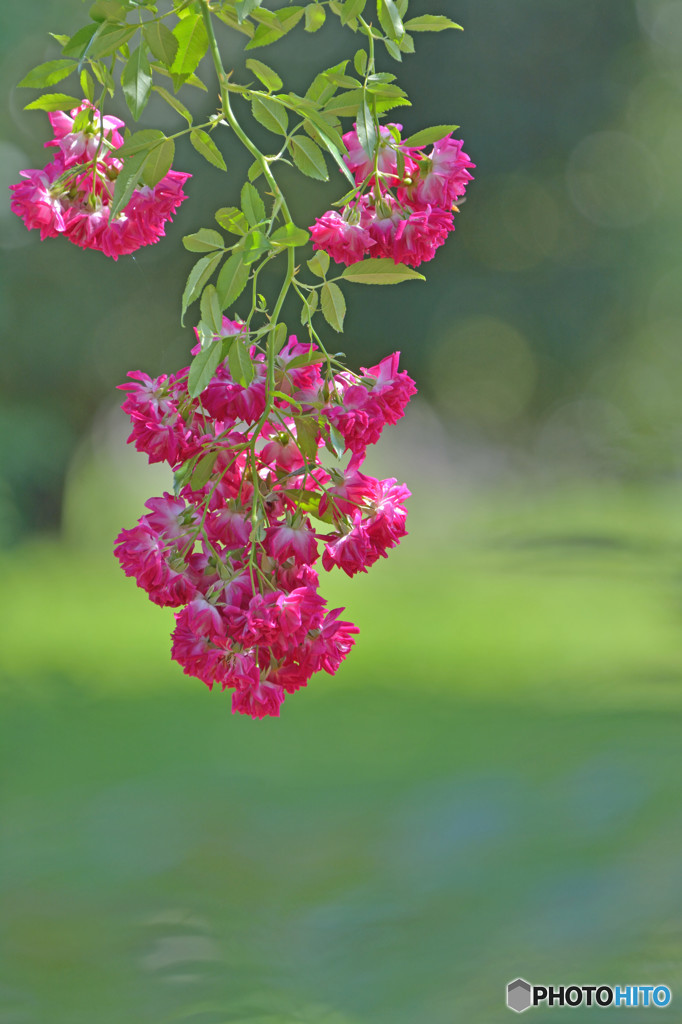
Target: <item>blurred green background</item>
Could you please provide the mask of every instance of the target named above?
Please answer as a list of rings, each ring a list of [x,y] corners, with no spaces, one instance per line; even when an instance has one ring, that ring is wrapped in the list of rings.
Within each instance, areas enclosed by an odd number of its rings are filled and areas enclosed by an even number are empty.
[[[362,580],[329,576],[324,592],[362,627],[359,642],[337,678],[322,675],[287,703],[277,722],[232,718],[227,698],[184,676],[168,659],[172,613],[152,606],[112,561],[112,537],[139,517],[144,499],[169,487],[166,474],[127,449],[115,387],[133,367],[155,374],[185,365],[192,335],[179,326],[178,297],[192,259],[179,240],[235,199],[248,161],[228,150],[225,176],[179,145],[176,166],[193,172],[188,200],[161,243],[117,263],[54,239],[41,244],[5,206],[0,210],[0,308],[4,333],[0,446],[2,736],[0,1021],[4,1024],[228,1024],[491,1024],[508,1019],[503,986],[518,974],[534,983],[666,983],[682,999],[682,812],[678,784],[682,733],[682,592],[680,578],[682,319],[682,2],[678,0],[414,0],[413,11],[445,13],[464,24],[465,34],[423,35],[400,72],[415,106],[399,113],[408,131],[455,120],[478,168],[454,235],[427,270],[428,283],[383,290],[350,286],[345,349],[353,363],[369,364],[398,347],[421,393],[372,458],[374,472],[406,479],[412,490],[410,538]],[[0,178],[5,187],[45,160],[46,116],[21,112],[32,93],[13,87],[29,67],[58,53],[46,33],[74,31],[85,16],[80,0],[37,0],[1,8]],[[350,54],[356,41],[327,26],[311,41],[298,32],[260,55],[302,91],[316,71]],[[307,183],[293,202],[298,221],[307,224],[338,195],[336,181]],[[144,120],[172,127],[172,116],[151,102]],[[225,39],[229,63],[242,68],[240,50]],[[197,93],[195,111],[211,112],[214,99]],[[599,1019],[599,1010],[572,1010],[573,1020]],[[534,1021],[554,1020],[556,1010],[533,1010]],[[638,1010],[633,1021],[656,1020],[658,1011]]]

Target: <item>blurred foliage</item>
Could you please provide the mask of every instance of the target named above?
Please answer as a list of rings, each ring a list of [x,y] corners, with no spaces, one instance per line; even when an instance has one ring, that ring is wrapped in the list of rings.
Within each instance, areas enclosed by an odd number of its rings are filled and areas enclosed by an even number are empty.
[[[407,130],[455,119],[478,170],[455,235],[427,268],[429,280],[389,291],[350,288],[347,345],[350,360],[369,365],[393,346],[459,442],[506,448],[561,474],[590,473],[635,476],[676,473],[680,464],[682,360],[678,338],[682,311],[682,259],[679,252],[680,103],[682,34],[678,0],[579,0],[461,1],[435,7],[463,23],[465,33],[420,36],[417,56],[406,58],[402,74],[414,106],[400,111]],[[224,174],[202,163],[189,146],[180,144],[175,164],[194,173],[186,202],[163,242],[117,262],[57,240],[42,242],[5,208],[0,213],[0,308],[5,335],[0,504],[4,539],[59,523],[65,470],[99,407],[114,402],[114,388],[133,367],[156,373],[185,365],[192,336],[178,324],[179,294],[193,257],[180,246],[181,236],[209,219],[217,201],[230,204],[249,160],[236,148],[226,154],[233,173]],[[46,115],[21,110],[29,94],[14,87],[28,67],[57,53],[46,31],[70,31],[83,19],[80,0],[37,1],[21,10],[0,12],[3,88],[11,99],[0,115],[0,179],[6,187],[23,167],[43,164]],[[304,49],[294,33],[268,51],[268,59],[302,91],[316,70],[346,56],[354,40],[328,23]],[[296,193],[293,212],[298,223],[307,223],[337,195],[336,185],[308,181]],[[144,119],[172,127],[173,115],[155,96]],[[231,41],[225,31],[227,62],[242,70],[241,40]],[[195,98],[196,114],[212,112],[211,90]]]

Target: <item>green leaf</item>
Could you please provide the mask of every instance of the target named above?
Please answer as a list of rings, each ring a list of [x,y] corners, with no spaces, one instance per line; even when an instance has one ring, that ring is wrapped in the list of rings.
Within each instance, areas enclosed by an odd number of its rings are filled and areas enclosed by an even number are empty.
[[[273,100],[261,97],[254,96],[252,103],[252,111],[254,118],[271,132],[278,134],[286,135],[288,126],[288,115],[285,107]]]
[[[181,322],[184,322],[184,315],[187,309],[199,296],[204,286],[217,268],[223,257],[222,251],[200,258],[192,269],[187,279],[182,298],[182,305]]]
[[[93,37],[100,27],[96,24],[89,24],[78,30],[64,45],[62,51],[63,55],[74,57],[79,60],[87,49]]]
[[[364,75],[367,68],[368,57],[366,51],[363,49],[359,49],[355,54],[353,60],[355,69],[359,75]]]
[[[126,157],[143,152],[149,152],[156,144],[165,139],[164,133],[157,129],[142,129],[132,134],[116,152],[116,157]]]
[[[460,126],[456,125],[438,125],[420,131],[403,140],[403,146],[416,147],[425,146],[440,140],[448,136]]]
[[[387,51],[394,60],[401,62],[402,58],[400,48],[396,42],[386,37],[383,41]]]
[[[236,336],[229,347],[228,356],[228,363],[232,379],[246,388],[251,383],[255,375],[255,369],[248,348],[248,342],[246,343]]]
[[[44,63],[35,67],[18,83],[20,87],[42,88],[54,85],[70,75],[76,68],[76,61],[59,59]]]
[[[140,45],[133,52],[128,59],[121,74],[121,86],[127,104],[135,120],[139,119],[148,101],[151,92],[152,82],[151,70],[146,54],[144,45]]]
[[[126,11],[124,5],[116,0],[97,0],[91,7],[89,13],[92,20],[100,22],[105,21],[125,21]]]
[[[302,135],[291,139],[289,143],[289,148],[296,167],[304,174],[317,180],[327,181],[329,176],[323,152],[312,139]]]
[[[327,282],[322,286],[321,293],[321,307],[324,318],[335,331],[342,332],[346,311],[346,305],[345,300],[340,288],[334,282]]]
[[[195,491],[201,490],[208,483],[217,459],[218,454],[217,450],[209,453],[197,462],[189,481],[190,488]],[[201,392],[192,393],[190,389],[190,396],[194,398],[198,396]],[[221,344],[215,344],[214,348],[221,349]],[[194,362],[199,358],[199,354],[195,359]],[[190,377],[192,368],[190,366]],[[217,368],[217,363],[213,371]],[[203,390],[208,385],[204,385]]]
[[[219,225],[231,233],[242,236],[247,234],[248,230],[248,223],[244,215],[241,210],[235,207],[224,207],[216,211],[215,218]]]
[[[253,264],[265,252],[271,247],[268,239],[260,230],[254,230],[247,235],[239,247],[239,251],[245,264]]]
[[[367,103],[364,98],[358,113],[357,130],[358,141],[368,157],[373,158],[377,143],[377,133],[375,125]]]
[[[326,18],[325,8],[313,2],[305,7],[305,31],[312,33],[316,32],[324,25]]]
[[[138,29],[137,25],[120,26],[112,23],[104,22],[98,28],[86,50],[88,56],[96,59],[112,55],[117,50],[132,39]]]
[[[462,26],[441,15],[423,15],[409,20],[404,23],[404,28],[411,32],[437,31],[442,31],[446,29],[462,29]]]
[[[221,360],[223,346],[221,341],[213,341],[207,347],[202,349],[194,358],[189,368],[188,383],[188,391],[191,398],[195,398],[204,391],[212,379]]]
[[[142,178],[146,186],[153,188],[168,174],[174,158],[175,150],[175,144],[173,139],[167,138],[150,152],[144,164],[142,171]]]
[[[219,274],[216,287],[219,302],[221,309],[225,309],[232,305],[244,290],[249,279],[249,266],[245,264],[240,253],[234,253],[224,264]]]
[[[305,416],[293,416],[296,429],[297,446],[304,456],[311,461],[316,458],[318,449],[319,427],[314,417],[310,415]]]
[[[178,40],[162,21],[151,21],[144,24],[143,29],[144,38],[153,56],[169,69],[173,65],[179,47]]]
[[[346,0],[343,6],[341,17],[341,23],[345,25],[362,14],[368,0]],[[365,71],[359,71],[362,75]]]
[[[147,158],[147,152],[139,152],[124,159],[123,166],[116,179],[109,217],[109,223],[113,222],[116,217],[122,211],[129,201],[138,183],[142,168]]]
[[[263,172],[262,166],[259,160],[255,160],[250,166],[247,172],[247,177],[249,181],[253,183],[260,177]]]
[[[258,78],[268,91],[276,91],[281,89],[283,84],[282,80],[279,75],[264,63],[255,59],[251,58],[246,60],[246,67]]]
[[[286,247],[295,247],[307,244],[309,237],[309,233],[304,229],[298,227],[291,223],[287,223],[275,231],[270,237],[270,242],[274,244]]]
[[[329,423],[329,439],[333,453],[340,459],[341,459],[346,449],[346,442],[344,436],[336,427]]]
[[[410,53],[415,53],[415,47],[414,42],[412,37],[409,33],[405,32],[400,41],[399,45],[401,52]]]
[[[222,170],[226,171],[227,167],[223,157],[215,143],[208,133],[201,129],[195,128],[190,131],[190,141],[195,150],[201,155],[210,163]]]
[[[246,46],[246,50],[268,45],[278,40],[294,28],[303,15],[303,7],[288,7],[275,12],[276,24],[259,24],[253,38]]]
[[[210,252],[219,249],[224,249],[224,240],[220,233],[212,229],[203,228],[196,232],[185,236],[182,240],[185,248],[190,251],[195,252]]]
[[[215,285],[209,284],[203,290],[200,301],[201,319],[209,328],[215,334],[219,334],[222,328],[222,312]]]
[[[173,72],[180,75],[193,73],[208,49],[208,36],[201,14],[191,13],[179,21],[172,33],[178,44],[177,52],[171,66]]]
[[[405,265],[396,265],[392,259],[369,258],[345,268],[342,274],[343,279],[357,283],[368,284],[396,284],[406,280],[425,280],[424,276],[418,273],[413,269]]]
[[[265,205],[260,195],[255,187],[247,181],[242,188],[241,193],[241,206],[244,213],[250,226],[254,226],[262,222],[265,218]]]
[[[93,78],[87,70],[83,69],[81,72],[79,77],[82,91],[85,97],[93,103],[95,87]]]
[[[192,116],[190,112],[178,98],[170,93],[163,87],[154,85],[152,88],[156,92],[178,113],[187,121],[190,126],[192,125]]]
[[[68,95],[60,93],[50,93],[42,96],[26,105],[23,109],[30,110],[34,109],[48,111],[65,110],[69,110],[79,105],[80,101],[78,98]]]
[[[238,19],[240,23],[252,13],[256,8],[260,7],[261,0],[236,0],[235,7]]]
[[[304,300],[302,307],[300,320],[302,325],[304,325],[310,321],[318,306],[319,299],[317,290],[308,294],[307,300]]]
[[[394,0],[377,0],[377,13],[382,27],[389,37],[397,42],[404,35],[405,29]]]
[[[338,133],[332,130],[328,124],[318,115],[311,112],[303,126],[307,129],[310,123],[321,141],[330,153],[341,171],[355,189],[355,180],[342,157],[341,153],[346,150],[342,140],[340,148],[334,136],[338,137]]]
[[[307,262],[307,266],[314,275],[321,278],[324,278],[329,268],[330,260],[329,254],[322,250],[318,250],[312,258]]]

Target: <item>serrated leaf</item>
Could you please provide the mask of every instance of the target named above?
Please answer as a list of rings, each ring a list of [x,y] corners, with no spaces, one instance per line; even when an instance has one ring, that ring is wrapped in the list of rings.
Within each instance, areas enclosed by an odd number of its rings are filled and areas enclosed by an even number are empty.
[[[420,147],[425,146],[445,138],[458,128],[458,125],[438,125],[420,131],[403,140],[403,146],[412,147]]]
[[[155,129],[143,129],[132,134],[116,152],[117,157],[126,157],[143,152],[149,152],[153,146],[165,138],[164,134],[161,130]]]
[[[437,31],[442,31],[446,29],[462,29],[462,26],[452,21],[448,18],[442,15],[424,15],[411,19],[404,23],[404,28],[408,31],[412,32]]]
[[[263,172],[262,165],[259,160],[255,160],[248,169],[247,174],[248,181],[253,183],[261,176]]]
[[[329,127],[320,116],[311,112],[304,126],[307,129],[309,122],[317,134],[321,142],[330,153],[339,168],[354,188],[356,183],[354,178],[341,155],[345,150],[345,146],[341,140],[341,147],[339,147],[334,136],[337,134],[330,131]]]
[[[252,111],[254,118],[271,132],[278,134],[286,135],[288,126],[288,115],[285,107],[273,100],[261,97],[254,96],[252,103]]]
[[[152,88],[156,92],[178,113],[187,121],[190,126],[192,125],[192,116],[190,112],[178,98],[170,93],[163,87],[154,85]]]
[[[347,267],[342,272],[342,278],[356,283],[369,284],[396,284],[406,280],[425,280],[424,276],[420,274],[412,268],[405,265],[397,265],[390,259],[369,258]]]
[[[189,481],[190,488],[195,491],[201,490],[208,483],[217,459],[218,454],[217,450],[209,453],[197,462]],[[190,389],[190,397],[197,397],[201,392],[193,394]],[[220,345],[216,343],[215,348],[220,349]]]
[[[86,54],[90,57],[96,59],[112,55],[117,50],[132,39],[138,29],[137,25],[120,26],[112,23],[104,22],[99,26],[86,50]]]
[[[311,272],[317,277],[324,278],[329,268],[330,260],[329,254],[322,250],[318,250],[312,258],[306,263]]]
[[[412,37],[409,33],[405,32],[401,38],[399,46],[401,51],[407,53],[415,53],[415,47],[414,42]]]
[[[216,288],[219,302],[221,309],[225,309],[232,305],[244,290],[249,279],[249,266],[245,264],[240,253],[234,253],[224,264],[218,276]]]
[[[128,203],[138,183],[142,168],[147,158],[147,152],[139,152],[125,158],[121,169],[116,179],[110,211],[109,223],[113,222]]]
[[[287,223],[276,230],[270,237],[270,242],[274,244],[286,247],[295,247],[307,244],[309,237],[309,233],[304,229],[298,227],[291,223]]]
[[[277,355],[285,343],[287,336],[287,326],[283,323],[279,323],[273,332],[271,333],[269,342],[275,355]]]
[[[323,152],[312,139],[301,135],[290,140],[289,147],[295,166],[304,174],[316,180],[327,181],[329,176]]]
[[[339,459],[341,459],[346,449],[346,442],[342,433],[330,422],[329,425],[329,439],[332,451]]]
[[[174,140],[169,138],[153,149],[146,158],[142,171],[142,178],[146,186],[153,188],[168,174],[174,158],[175,150]]]
[[[93,78],[87,70],[83,69],[80,74],[79,78],[84,97],[93,102],[95,87]]]
[[[212,333],[219,334],[222,328],[222,312],[216,288],[213,284],[208,284],[203,290],[200,302],[201,319],[208,327]]]
[[[96,0],[89,10],[90,17],[94,21],[124,21],[126,16],[126,10],[123,4],[115,0]]]
[[[346,305],[345,300],[340,288],[334,282],[327,282],[322,286],[321,293],[321,307],[324,318],[335,331],[342,332],[346,311]]]
[[[79,59],[85,52],[93,37],[100,27],[96,24],[89,24],[80,29],[72,36],[68,40],[63,46],[62,52],[64,56],[71,56]]]
[[[267,237],[260,230],[253,230],[248,234],[240,245],[239,249],[242,259],[245,264],[251,264],[260,258],[260,256],[270,248],[270,243]]]
[[[127,104],[135,120],[139,119],[148,101],[151,92],[152,82],[151,69],[145,51],[144,45],[140,45],[135,49],[126,62],[121,75],[121,86]]]
[[[243,342],[239,337],[235,337],[229,348],[228,355],[228,363],[231,375],[234,381],[246,388],[251,383],[255,375],[255,369],[249,352],[247,347],[248,343]]]
[[[389,55],[396,61],[401,62],[402,58],[400,48],[397,43],[389,38],[385,38],[383,41]]]
[[[195,398],[203,392],[210,382],[221,360],[222,350],[222,342],[214,341],[196,355],[190,365],[188,379],[188,391],[191,398]]]
[[[235,7],[238,19],[240,23],[261,5],[261,0],[236,0]]]
[[[312,33],[316,32],[324,25],[326,18],[326,13],[323,7],[318,4],[313,3],[306,5],[305,12],[305,31]]]
[[[358,140],[362,148],[369,158],[373,158],[377,143],[377,133],[375,125],[367,103],[364,98],[358,111],[357,132]]]
[[[34,109],[47,111],[69,110],[79,105],[80,101],[78,98],[68,95],[60,93],[50,93],[42,96],[26,105],[23,109],[28,110]]]
[[[222,170],[226,171],[227,167],[223,157],[215,143],[208,133],[201,129],[195,128],[190,131],[190,141],[195,150],[201,155],[210,163]]]
[[[21,87],[42,88],[54,85],[68,76],[75,70],[77,65],[74,60],[58,59],[41,64],[35,67],[17,84]]]
[[[262,222],[265,218],[265,205],[260,195],[255,187],[247,181],[242,188],[241,193],[241,206],[244,213],[250,226],[254,226]]]
[[[316,459],[318,449],[319,427],[315,419],[311,416],[293,416],[296,429],[297,446],[304,456],[311,461]]]
[[[262,62],[255,59],[251,58],[246,60],[246,67],[258,78],[268,91],[277,91],[281,89],[283,84],[282,80],[279,75],[268,66]]]
[[[178,40],[171,30],[161,21],[149,21],[143,27],[143,34],[146,42],[154,57],[169,69],[172,65],[179,49]]]
[[[405,29],[394,0],[377,0],[377,12],[382,28],[386,31],[390,38],[398,42],[404,33]]]
[[[248,233],[248,223],[244,215],[241,210],[235,207],[224,207],[216,211],[215,218],[219,225],[233,234],[242,236]]]
[[[192,13],[181,19],[174,28],[172,33],[178,44],[177,52],[171,66],[171,70],[176,74],[182,75],[194,72],[208,49],[208,36],[201,14]]]
[[[309,322],[317,309],[319,300],[317,291],[313,291],[307,296],[307,301],[303,303],[301,314],[301,323],[304,325]]]
[[[303,7],[288,7],[274,13],[278,23],[260,24],[255,33],[252,40],[246,45],[245,49],[249,50],[257,47],[269,45],[281,38],[294,28],[303,15]]]
[[[359,49],[354,56],[353,61],[355,69],[359,75],[364,75],[366,71],[368,59],[367,52],[363,49]]]
[[[197,252],[209,252],[224,248],[224,241],[220,233],[212,229],[203,228],[196,232],[182,237],[183,245],[188,251]]]
[[[341,14],[341,23],[345,25],[355,18],[359,17],[363,12],[367,2],[367,0],[346,0],[343,6]],[[358,71],[362,74],[365,71]]]
[[[184,315],[187,309],[199,296],[204,286],[217,268],[223,257],[223,253],[219,252],[201,258],[193,267],[187,279],[182,298],[182,305],[181,322],[184,322]]]

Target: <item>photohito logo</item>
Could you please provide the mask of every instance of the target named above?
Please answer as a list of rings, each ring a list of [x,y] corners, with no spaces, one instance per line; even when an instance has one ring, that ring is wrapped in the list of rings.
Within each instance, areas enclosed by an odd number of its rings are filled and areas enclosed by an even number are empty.
[[[670,1004],[672,997],[670,987],[663,985],[629,985],[625,986],[593,985],[577,985],[561,986],[532,985],[522,977],[507,983],[506,1000],[508,1008],[520,1013],[534,1006],[542,1005],[566,1007],[591,1006],[605,1007],[609,1006],[622,1007],[652,1007],[663,1008]]]

